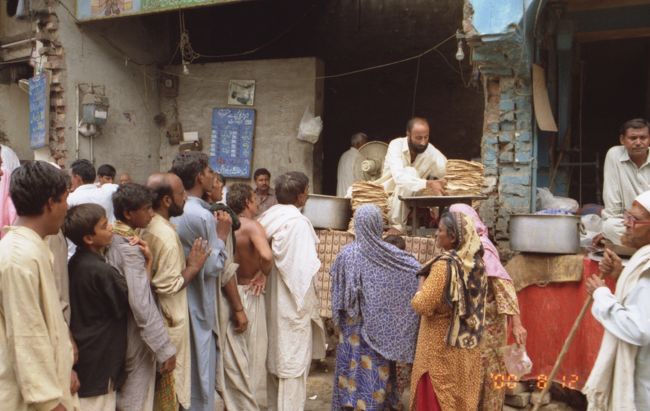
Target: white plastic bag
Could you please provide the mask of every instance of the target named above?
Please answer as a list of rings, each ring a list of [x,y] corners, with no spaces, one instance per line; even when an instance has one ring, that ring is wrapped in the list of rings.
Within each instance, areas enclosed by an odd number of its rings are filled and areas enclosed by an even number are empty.
[[[506,370],[518,380],[523,376],[531,372],[533,364],[527,354],[524,346],[520,346],[516,344],[512,344],[503,348],[504,362],[505,362]]]
[[[297,139],[308,142],[314,144],[317,142],[323,126],[322,120],[319,116],[315,117],[308,106],[304,113],[299,126],[298,134]]]
[[[544,187],[545,188],[537,188],[538,210],[544,210],[551,209],[568,211],[574,213],[578,210],[579,206],[578,202],[571,198],[555,196],[551,193],[549,189]]]
[[[581,216],[580,237],[580,247],[590,247],[592,244],[594,236],[595,237],[602,232],[602,219],[599,215],[593,214],[589,214]]]
[[[581,217],[581,222],[587,232],[593,232],[600,233],[602,230],[602,219],[599,215],[593,214],[588,214]]]

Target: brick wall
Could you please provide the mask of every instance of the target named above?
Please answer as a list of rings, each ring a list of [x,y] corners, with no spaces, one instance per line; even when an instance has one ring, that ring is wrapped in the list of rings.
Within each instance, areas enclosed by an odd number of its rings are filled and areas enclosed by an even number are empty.
[[[486,100],[481,155],[485,170],[488,199],[481,205],[480,214],[497,241],[499,247],[503,252],[508,250],[508,224],[510,213],[525,213],[530,211],[531,191],[531,160],[533,155],[532,136],[532,123],[531,88],[529,80],[518,77],[509,77],[485,76],[484,81],[484,90]]]

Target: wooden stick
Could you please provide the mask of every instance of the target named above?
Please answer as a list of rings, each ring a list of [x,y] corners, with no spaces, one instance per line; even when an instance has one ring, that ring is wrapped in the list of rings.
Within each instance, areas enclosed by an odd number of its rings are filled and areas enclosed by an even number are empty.
[[[543,389],[539,398],[539,402],[534,405],[532,411],[537,411],[541,405],[543,398],[550,389],[553,379],[557,373],[564,357],[567,353],[576,334],[580,324],[582,321],[589,307],[593,300],[593,296],[591,294],[584,304],[571,329],[557,358],[553,368]],[[602,273],[598,277],[603,279]]]

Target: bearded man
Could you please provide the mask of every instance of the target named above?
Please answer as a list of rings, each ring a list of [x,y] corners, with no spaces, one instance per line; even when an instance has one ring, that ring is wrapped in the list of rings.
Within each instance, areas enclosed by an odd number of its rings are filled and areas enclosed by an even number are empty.
[[[425,189],[431,190],[431,195],[445,195],[444,189],[445,181],[441,178],[445,175],[447,158],[429,142],[429,125],[427,119],[415,117],[407,121],[406,137],[396,138],[390,142],[384,163],[382,177],[374,182],[384,186],[385,191],[392,194],[389,200],[390,211],[389,218],[391,227],[394,231],[405,232],[408,215],[408,208],[398,197],[410,196]]]
[[[153,205],[154,215],[146,229],[141,232],[142,237],[149,245],[152,255],[152,274],[151,285],[163,313],[163,319],[171,340],[177,350],[176,369],[162,376],[157,382],[157,391],[171,380],[174,390],[175,398],[166,398],[162,396],[156,396],[155,409],[178,409],[179,403],[185,410],[190,408],[191,377],[190,370],[190,322],[186,288],[201,270],[208,256],[207,241],[197,236],[186,260],[183,246],[175,228],[170,222],[170,218],[182,216],[187,195],[181,180],[175,173],[155,173],[148,178],[147,186],[153,193]]]

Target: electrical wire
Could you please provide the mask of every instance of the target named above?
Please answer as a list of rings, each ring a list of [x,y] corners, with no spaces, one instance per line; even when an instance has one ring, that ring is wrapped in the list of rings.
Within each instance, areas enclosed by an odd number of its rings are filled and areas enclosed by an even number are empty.
[[[58,0],[58,4],[62,6],[67,12],[74,20],[76,23],[80,23],[80,20],[78,20],[75,14],[64,4],[62,0]]]
[[[442,52],[437,49],[436,49],[432,51],[434,51],[440,55],[440,56],[449,68],[454,72],[458,74],[460,74],[460,71],[456,69]]]
[[[277,35],[261,45],[249,50],[244,51],[242,52],[226,54],[216,55],[209,55],[198,53],[201,58],[213,59],[226,58],[238,57],[253,54],[265,48],[274,43],[284,36],[290,32],[306,17],[315,9],[316,3],[313,3],[311,8],[308,9],[286,29]]]
[[[381,64],[351,71],[347,72],[330,75],[321,76],[317,76],[316,79],[322,79],[337,78],[351,75],[387,67],[399,64],[413,60],[418,59],[427,54],[433,51],[437,51],[437,47],[438,48],[453,38],[457,35],[455,33],[438,43],[432,47],[416,55],[410,57],[395,61]]]
[[[466,83],[464,76],[462,65],[462,61],[459,60],[458,63],[459,69],[459,73],[461,78],[461,82],[462,82],[464,87],[466,88],[470,88],[471,84],[471,77]]]
[[[257,47],[243,52],[218,55],[207,55],[196,51],[190,46],[189,31],[183,40],[183,31],[186,29],[183,12],[179,10],[179,24],[181,32],[181,39],[178,44],[170,62],[171,63],[179,51],[186,53],[187,62],[193,62],[197,57],[211,59],[236,57],[252,54],[274,43],[288,33],[310,13],[315,6],[315,2],[306,12],[286,29],[270,40]],[[419,59],[432,52],[436,52],[451,70],[458,74],[463,74],[452,65],[443,53],[437,49],[452,39],[456,37],[454,33],[436,44],[430,48],[410,57],[390,62],[359,69],[330,75],[316,76],[315,80],[338,78],[401,64],[412,60]],[[117,45],[112,42],[109,38],[102,34],[101,36],[113,49],[121,54],[127,61],[140,66],[146,66],[159,65],[159,62],[144,63],[133,59]],[[57,0],[77,23],[79,22],[75,15],[63,4],[61,0]],[[155,70],[159,73],[178,75],[178,74],[156,68]],[[197,76],[183,76],[185,78],[204,79]],[[187,47],[183,52],[183,46]]]
[[[184,13],[180,11],[179,16],[179,21],[180,37],[178,49],[180,50],[181,56],[181,60],[183,65],[190,64],[197,59],[201,57],[200,54],[195,52],[191,44],[190,39],[189,32],[186,26]]]

